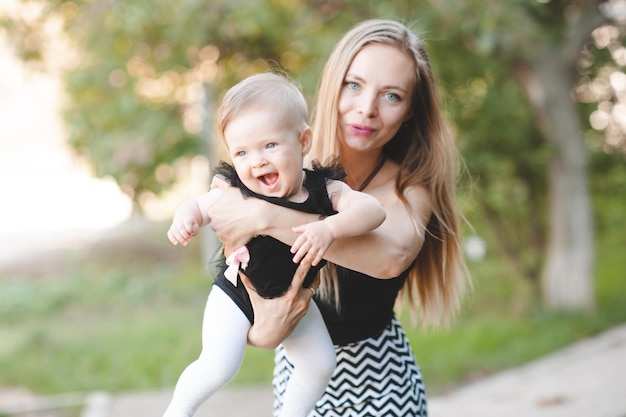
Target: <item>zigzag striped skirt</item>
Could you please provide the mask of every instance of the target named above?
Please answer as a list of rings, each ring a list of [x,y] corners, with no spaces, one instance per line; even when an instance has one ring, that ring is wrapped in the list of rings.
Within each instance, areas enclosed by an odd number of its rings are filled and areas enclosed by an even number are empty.
[[[427,417],[427,408],[425,391],[421,373],[403,330],[395,317],[379,336],[367,339],[344,346],[335,346],[337,357],[337,367],[326,390],[308,417]],[[293,367],[280,345],[276,352],[273,384],[274,388],[274,415],[277,416],[282,404],[282,398]]]

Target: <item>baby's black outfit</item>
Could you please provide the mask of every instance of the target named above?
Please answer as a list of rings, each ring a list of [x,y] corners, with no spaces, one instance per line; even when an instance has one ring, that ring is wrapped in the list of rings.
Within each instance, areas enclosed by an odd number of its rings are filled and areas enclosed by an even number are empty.
[[[270,236],[259,236],[254,238],[246,244],[250,255],[250,259],[245,270],[241,269],[250,280],[259,295],[265,298],[274,298],[283,295],[289,287],[298,265],[292,262],[293,255],[289,246]],[[301,203],[292,202],[282,198],[266,196],[254,192],[249,189],[241,182],[232,165],[222,161],[214,172],[223,176],[234,186],[239,188],[244,195],[261,199],[282,206],[309,213],[319,214],[322,218],[338,213],[333,208],[325,185],[328,179],[338,180],[343,179],[345,175],[339,165],[335,164],[331,166],[324,167],[316,163],[313,164],[313,170],[304,169],[305,177],[303,185],[309,193],[308,199]],[[223,290],[238,306],[253,325],[254,322],[254,312],[246,289],[238,274],[236,286],[223,275],[227,267],[223,267],[213,283]],[[316,266],[312,266],[304,280],[303,287],[309,287],[319,271],[327,263],[323,261]]]

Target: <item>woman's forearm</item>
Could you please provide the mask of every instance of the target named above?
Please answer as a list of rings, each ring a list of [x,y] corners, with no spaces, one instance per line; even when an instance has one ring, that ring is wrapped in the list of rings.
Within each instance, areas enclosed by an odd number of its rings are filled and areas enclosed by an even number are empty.
[[[426,223],[415,225],[403,204],[396,199],[386,199],[388,203],[384,205],[386,218],[382,225],[373,231],[359,236],[336,240],[325,254],[325,259],[338,265],[379,278],[390,278],[396,276],[410,265],[420,251]],[[211,227],[225,246],[226,251],[244,245],[254,236],[269,235],[288,245],[293,245],[298,236],[293,227],[319,220],[319,215],[306,213],[276,205],[256,198],[244,198],[238,189],[224,185],[219,187],[222,192],[217,202],[210,207],[208,214],[211,220]],[[416,204],[415,213],[424,213],[415,217],[429,218],[430,213],[428,206],[420,207]]]
[[[379,278],[389,278],[396,277],[408,267],[415,258],[421,247],[421,241],[417,238],[417,234],[405,226],[399,228],[393,224],[398,220],[388,213],[387,218],[380,227],[363,235],[336,240],[331,246],[324,257],[328,261],[347,268]],[[262,233],[273,237],[288,245],[293,245],[297,237],[296,233],[291,230],[292,227],[309,222],[319,220],[319,216],[304,213],[278,206],[273,205],[270,209],[272,214],[268,219],[267,227]]]

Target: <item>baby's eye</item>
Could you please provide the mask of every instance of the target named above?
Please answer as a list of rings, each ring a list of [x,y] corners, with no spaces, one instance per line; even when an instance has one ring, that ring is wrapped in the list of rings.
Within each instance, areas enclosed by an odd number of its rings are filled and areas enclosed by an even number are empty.
[[[246,155],[246,152],[244,151],[238,151],[240,152],[236,152],[235,155],[237,157],[242,157]]]
[[[276,147],[276,143],[268,143],[266,146],[267,149],[271,149]]]
[[[388,100],[396,102],[401,100],[401,98],[398,94],[390,92],[386,93],[384,95]]]

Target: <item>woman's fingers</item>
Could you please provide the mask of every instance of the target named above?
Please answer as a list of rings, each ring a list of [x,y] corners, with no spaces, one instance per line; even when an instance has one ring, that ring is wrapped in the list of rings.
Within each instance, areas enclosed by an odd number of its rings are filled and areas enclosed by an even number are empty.
[[[285,339],[293,330],[308,310],[309,303],[315,292],[301,286],[311,265],[300,265],[295,272],[291,286],[283,296],[270,299],[264,299],[258,295],[249,280],[244,274],[240,274],[242,281],[247,288],[254,313],[254,323],[248,333],[248,340],[250,344],[259,347],[273,349]],[[317,287],[319,282],[315,281],[312,285],[314,291]]]
[[[311,265],[303,263],[299,265],[294,274],[291,286],[288,291],[292,293],[292,294],[300,292],[302,288],[302,286],[307,274],[310,269]]]

